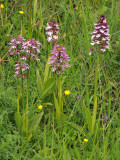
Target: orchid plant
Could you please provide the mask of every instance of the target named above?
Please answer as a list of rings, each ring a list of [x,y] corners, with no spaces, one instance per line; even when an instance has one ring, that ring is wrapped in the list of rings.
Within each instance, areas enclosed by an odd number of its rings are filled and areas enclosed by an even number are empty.
[[[21,120],[20,121],[21,117],[19,103],[19,80],[18,78],[21,78],[22,82],[22,98],[23,118],[23,122],[20,124],[23,124],[23,129],[24,135],[26,132],[26,136],[28,133],[29,125],[29,121],[28,112],[29,114],[28,105],[28,101],[29,83],[29,71],[31,67],[30,64],[31,61],[35,61],[39,62],[41,60],[35,55],[40,53],[40,42],[33,40],[35,39],[27,40],[25,39],[19,35],[18,34],[17,38],[13,37],[10,42],[9,45],[11,46],[8,52],[9,52],[10,56],[11,55],[15,58],[16,64],[14,65],[15,67],[15,72],[14,77],[17,77],[17,90],[18,95],[17,102],[17,107],[16,120],[19,116],[19,120],[17,120],[16,121],[18,128],[19,131],[21,131],[21,125],[19,124]],[[26,109],[25,111],[24,98],[24,80],[27,76],[27,102]]]
[[[91,40],[92,38],[92,42],[90,43],[92,46],[96,45],[98,49],[98,52],[96,66],[95,78],[94,91],[94,100],[93,115],[91,119],[92,119],[91,124],[92,127],[90,127],[92,132],[94,131],[96,119],[97,105],[97,93],[96,95],[97,89],[97,84],[99,69],[99,62],[100,52],[105,52],[107,48],[108,50],[109,48],[110,42],[109,44],[110,39],[109,28],[108,22],[105,17],[105,15],[100,15],[100,21],[98,21],[95,25],[94,23],[95,27],[95,28],[93,32],[91,33],[92,35]],[[97,50],[93,48],[92,48],[88,51],[90,51],[89,54],[89,55],[93,54],[91,53]]]
[[[52,20],[47,23],[46,31],[47,37],[48,42],[52,41],[53,43],[53,47],[49,60],[50,58],[50,62],[49,63],[52,69],[52,72],[56,74],[57,74],[57,78],[58,92],[58,97],[57,99],[54,92],[54,100],[56,111],[56,117],[59,122],[60,120],[60,119],[63,113],[63,102],[62,93],[62,89],[61,85],[62,87],[60,76],[62,72],[65,68],[69,66],[69,64],[67,63],[70,59],[70,57],[69,56],[65,50],[67,48],[64,48],[64,47],[57,44],[57,43],[59,36],[60,32],[59,31],[59,27],[57,23],[58,22],[56,22]]]
[[[66,62],[70,61],[70,57],[69,56],[65,50],[66,49],[62,46],[58,45],[54,45],[54,47],[51,53],[50,60],[50,64],[52,68],[52,72],[56,73],[57,75],[58,92],[58,100],[56,97],[54,92],[54,99],[56,111],[56,117],[58,121],[60,120],[63,113],[63,105],[62,90],[62,86],[61,82],[60,75],[65,68],[69,66],[70,65]]]

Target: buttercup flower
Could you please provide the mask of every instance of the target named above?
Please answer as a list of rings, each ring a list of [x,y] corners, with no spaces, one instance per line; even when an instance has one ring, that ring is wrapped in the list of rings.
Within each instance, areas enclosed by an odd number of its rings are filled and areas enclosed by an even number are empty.
[[[20,14],[24,14],[24,11],[19,11]]]
[[[69,89],[68,91],[67,89],[64,93],[66,94],[64,95],[69,95],[70,93]]]
[[[95,29],[94,30],[91,34],[92,34],[92,38],[91,36],[92,42],[89,44],[94,45],[96,44],[100,46],[100,51],[105,52],[107,47],[108,50],[109,48],[110,35],[109,32],[109,26],[107,21],[104,15],[101,15],[100,17],[100,21],[96,22],[98,23],[93,25],[95,25]],[[89,54],[90,56],[91,54],[91,53],[95,50],[91,48]]]
[[[47,38],[48,42],[53,41],[54,44],[56,42],[58,38],[59,30],[58,24],[54,21],[53,20],[47,23],[46,31],[46,34],[49,36]]]
[[[65,50],[66,49],[62,46],[58,45],[54,45],[54,47],[51,54],[50,59],[50,63],[52,67],[52,71],[57,73],[58,74],[62,73],[60,72],[62,71],[67,67],[70,65],[66,62],[70,60],[69,56]]]
[[[0,4],[0,8],[4,8],[4,5],[2,4]]]
[[[41,110],[43,107],[42,105],[39,105],[38,108],[39,109]]]
[[[88,143],[88,139],[84,138],[84,142]]]

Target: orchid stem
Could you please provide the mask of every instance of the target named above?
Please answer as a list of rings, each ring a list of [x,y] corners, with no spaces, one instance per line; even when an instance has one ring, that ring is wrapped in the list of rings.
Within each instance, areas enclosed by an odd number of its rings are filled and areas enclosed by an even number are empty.
[[[18,93],[17,102],[17,111],[19,114],[19,81],[17,76],[17,95]]]
[[[23,80],[23,76],[22,79],[22,99],[23,111],[23,126],[25,132],[25,115],[24,102],[24,91]]]
[[[97,62],[96,66],[95,79],[94,93],[94,104],[93,111],[92,124],[92,133],[94,130],[96,118],[97,108],[97,94],[96,96],[97,90],[97,82],[98,78],[99,66],[99,62],[100,50],[100,46],[98,49]]]

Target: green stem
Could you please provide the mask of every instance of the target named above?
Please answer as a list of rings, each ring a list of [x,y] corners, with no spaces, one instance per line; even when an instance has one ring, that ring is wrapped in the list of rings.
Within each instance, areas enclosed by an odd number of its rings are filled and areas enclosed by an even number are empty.
[[[23,76],[22,79],[22,100],[23,112],[23,126],[25,132],[25,115],[24,102],[24,91],[23,80]]]
[[[29,71],[28,69],[27,80],[27,99],[26,112],[26,134],[28,134],[28,124],[29,126],[28,117],[28,100],[29,88]]]
[[[94,93],[94,104],[93,111],[92,124],[92,131],[94,131],[94,128],[96,119],[97,105],[97,94],[96,96],[97,88],[97,82],[98,78],[99,66],[99,62],[100,50],[100,46],[98,50],[97,60],[96,69],[95,76],[95,80]]]
[[[17,102],[17,111],[19,114],[19,81],[17,76],[17,95],[18,93]]]
[[[59,103],[60,115],[63,113],[63,107],[62,98],[62,94],[61,81],[60,77],[58,77],[58,95]]]
[[[21,16],[21,36],[23,36],[23,16]]]
[[[97,83],[98,77],[98,73],[99,69],[98,71],[99,67],[98,69],[99,65],[99,61],[100,49],[98,51],[97,62],[95,76],[95,81],[94,94],[94,102],[95,100],[97,89]]]
[[[29,39],[31,39],[31,35],[32,25],[32,0],[30,0],[30,4],[29,15]]]

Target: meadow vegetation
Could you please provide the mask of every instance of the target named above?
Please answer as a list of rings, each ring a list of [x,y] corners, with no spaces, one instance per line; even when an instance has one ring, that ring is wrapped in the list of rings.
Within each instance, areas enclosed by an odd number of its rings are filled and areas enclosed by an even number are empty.
[[[120,160],[120,68],[120,0],[27,0],[1,0],[0,3],[0,160],[91,160]]]

